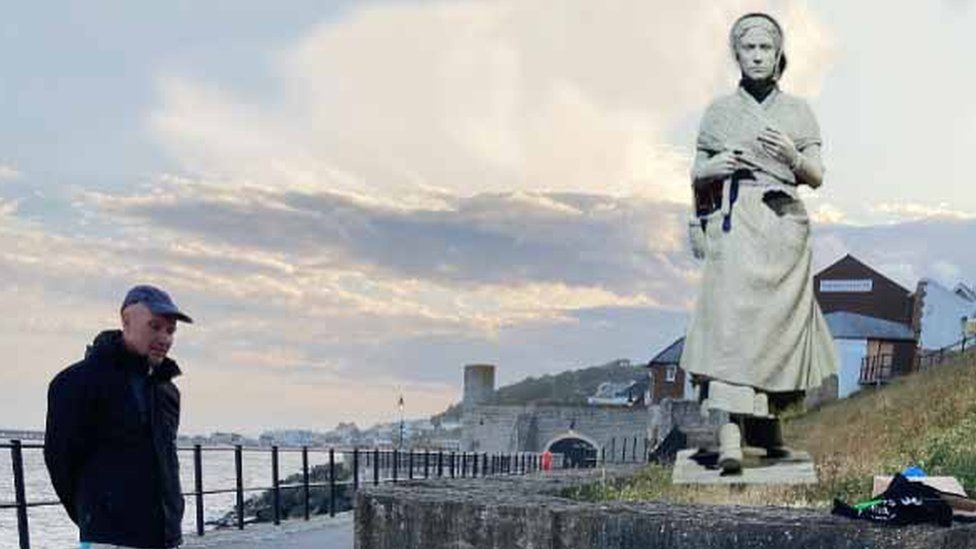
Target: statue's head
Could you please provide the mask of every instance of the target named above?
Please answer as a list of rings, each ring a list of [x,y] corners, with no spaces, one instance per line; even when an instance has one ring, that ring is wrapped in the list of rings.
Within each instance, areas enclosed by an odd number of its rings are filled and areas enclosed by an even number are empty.
[[[730,43],[734,56],[740,67],[743,78],[759,81],[768,80],[777,81],[786,69],[786,59],[783,49],[783,31],[778,22],[768,14],[760,13],[749,13],[739,18],[734,24],[730,33]]]

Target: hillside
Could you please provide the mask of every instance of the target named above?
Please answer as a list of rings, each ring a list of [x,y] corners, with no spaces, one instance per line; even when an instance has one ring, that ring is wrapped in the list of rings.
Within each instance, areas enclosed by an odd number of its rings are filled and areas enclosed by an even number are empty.
[[[976,352],[970,351],[950,362],[923,372],[902,378],[879,390],[869,389],[813,412],[795,418],[786,425],[786,436],[792,445],[810,450],[816,460],[822,480],[857,483],[867,486],[872,475],[897,471],[915,463],[931,474],[943,474],[957,476],[970,494],[976,494]]]
[[[616,360],[606,364],[537,377],[530,377],[516,383],[501,387],[495,391],[491,404],[506,405],[545,404],[562,405],[585,404],[587,397],[593,395],[600,384],[607,381],[618,382],[646,379],[648,373],[643,364],[634,364],[621,360]],[[459,421],[461,410],[460,404],[455,404],[442,413],[432,418],[433,420],[450,421]]]

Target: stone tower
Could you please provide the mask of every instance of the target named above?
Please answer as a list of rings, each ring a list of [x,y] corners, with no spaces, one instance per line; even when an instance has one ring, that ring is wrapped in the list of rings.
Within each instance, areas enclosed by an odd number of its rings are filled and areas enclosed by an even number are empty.
[[[490,402],[495,388],[495,366],[488,364],[472,364],[464,366],[464,375],[463,408],[467,409]]]

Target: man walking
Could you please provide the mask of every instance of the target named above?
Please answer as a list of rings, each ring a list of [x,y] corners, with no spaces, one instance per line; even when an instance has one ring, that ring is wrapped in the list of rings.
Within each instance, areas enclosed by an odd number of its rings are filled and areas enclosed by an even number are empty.
[[[175,306],[169,295],[156,287],[144,285],[130,289],[121,306],[122,329],[102,331],[88,348],[84,359],[60,372],[50,383],[44,455],[53,485],[70,518],[79,526],[81,548],[96,547],[168,548],[180,545],[184,502],[181,490],[176,445],[181,395],[171,380],[181,372],[167,354],[173,342],[177,321],[193,322]]]

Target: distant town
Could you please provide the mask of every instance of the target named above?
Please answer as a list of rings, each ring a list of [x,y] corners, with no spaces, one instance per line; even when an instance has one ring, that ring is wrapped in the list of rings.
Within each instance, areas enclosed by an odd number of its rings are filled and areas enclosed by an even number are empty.
[[[271,446],[292,447],[308,446],[389,448],[407,447],[452,450],[460,447],[461,426],[459,422],[435,422],[428,419],[404,420],[402,424],[398,422],[379,424],[361,430],[355,423],[339,423],[335,429],[326,432],[292,429],[273,430],[261,433],[256,439],[232,432],[217,432],[204,436],[179,436],[178,445],[240,445],[250,447],[267,447]]]
[[[288,429],[265,431],[255,438],[232,432],[215,432],[208,435],[182,435],[177,438],[179,446],[201,445],[205,446],[288,447],[346,447],[393,448],[406,447],[451,450],[456,450],[460,447],[461,427],[460,422],[421,419],[417,420],[406,420],[399,422],[379,424],[361,430],[355,423],[339,423],[332,431],[322,432],[308,430]],[[44,431],[28,430],[0,430],[0,440],[16,439],[26,441],[44,440]]]

